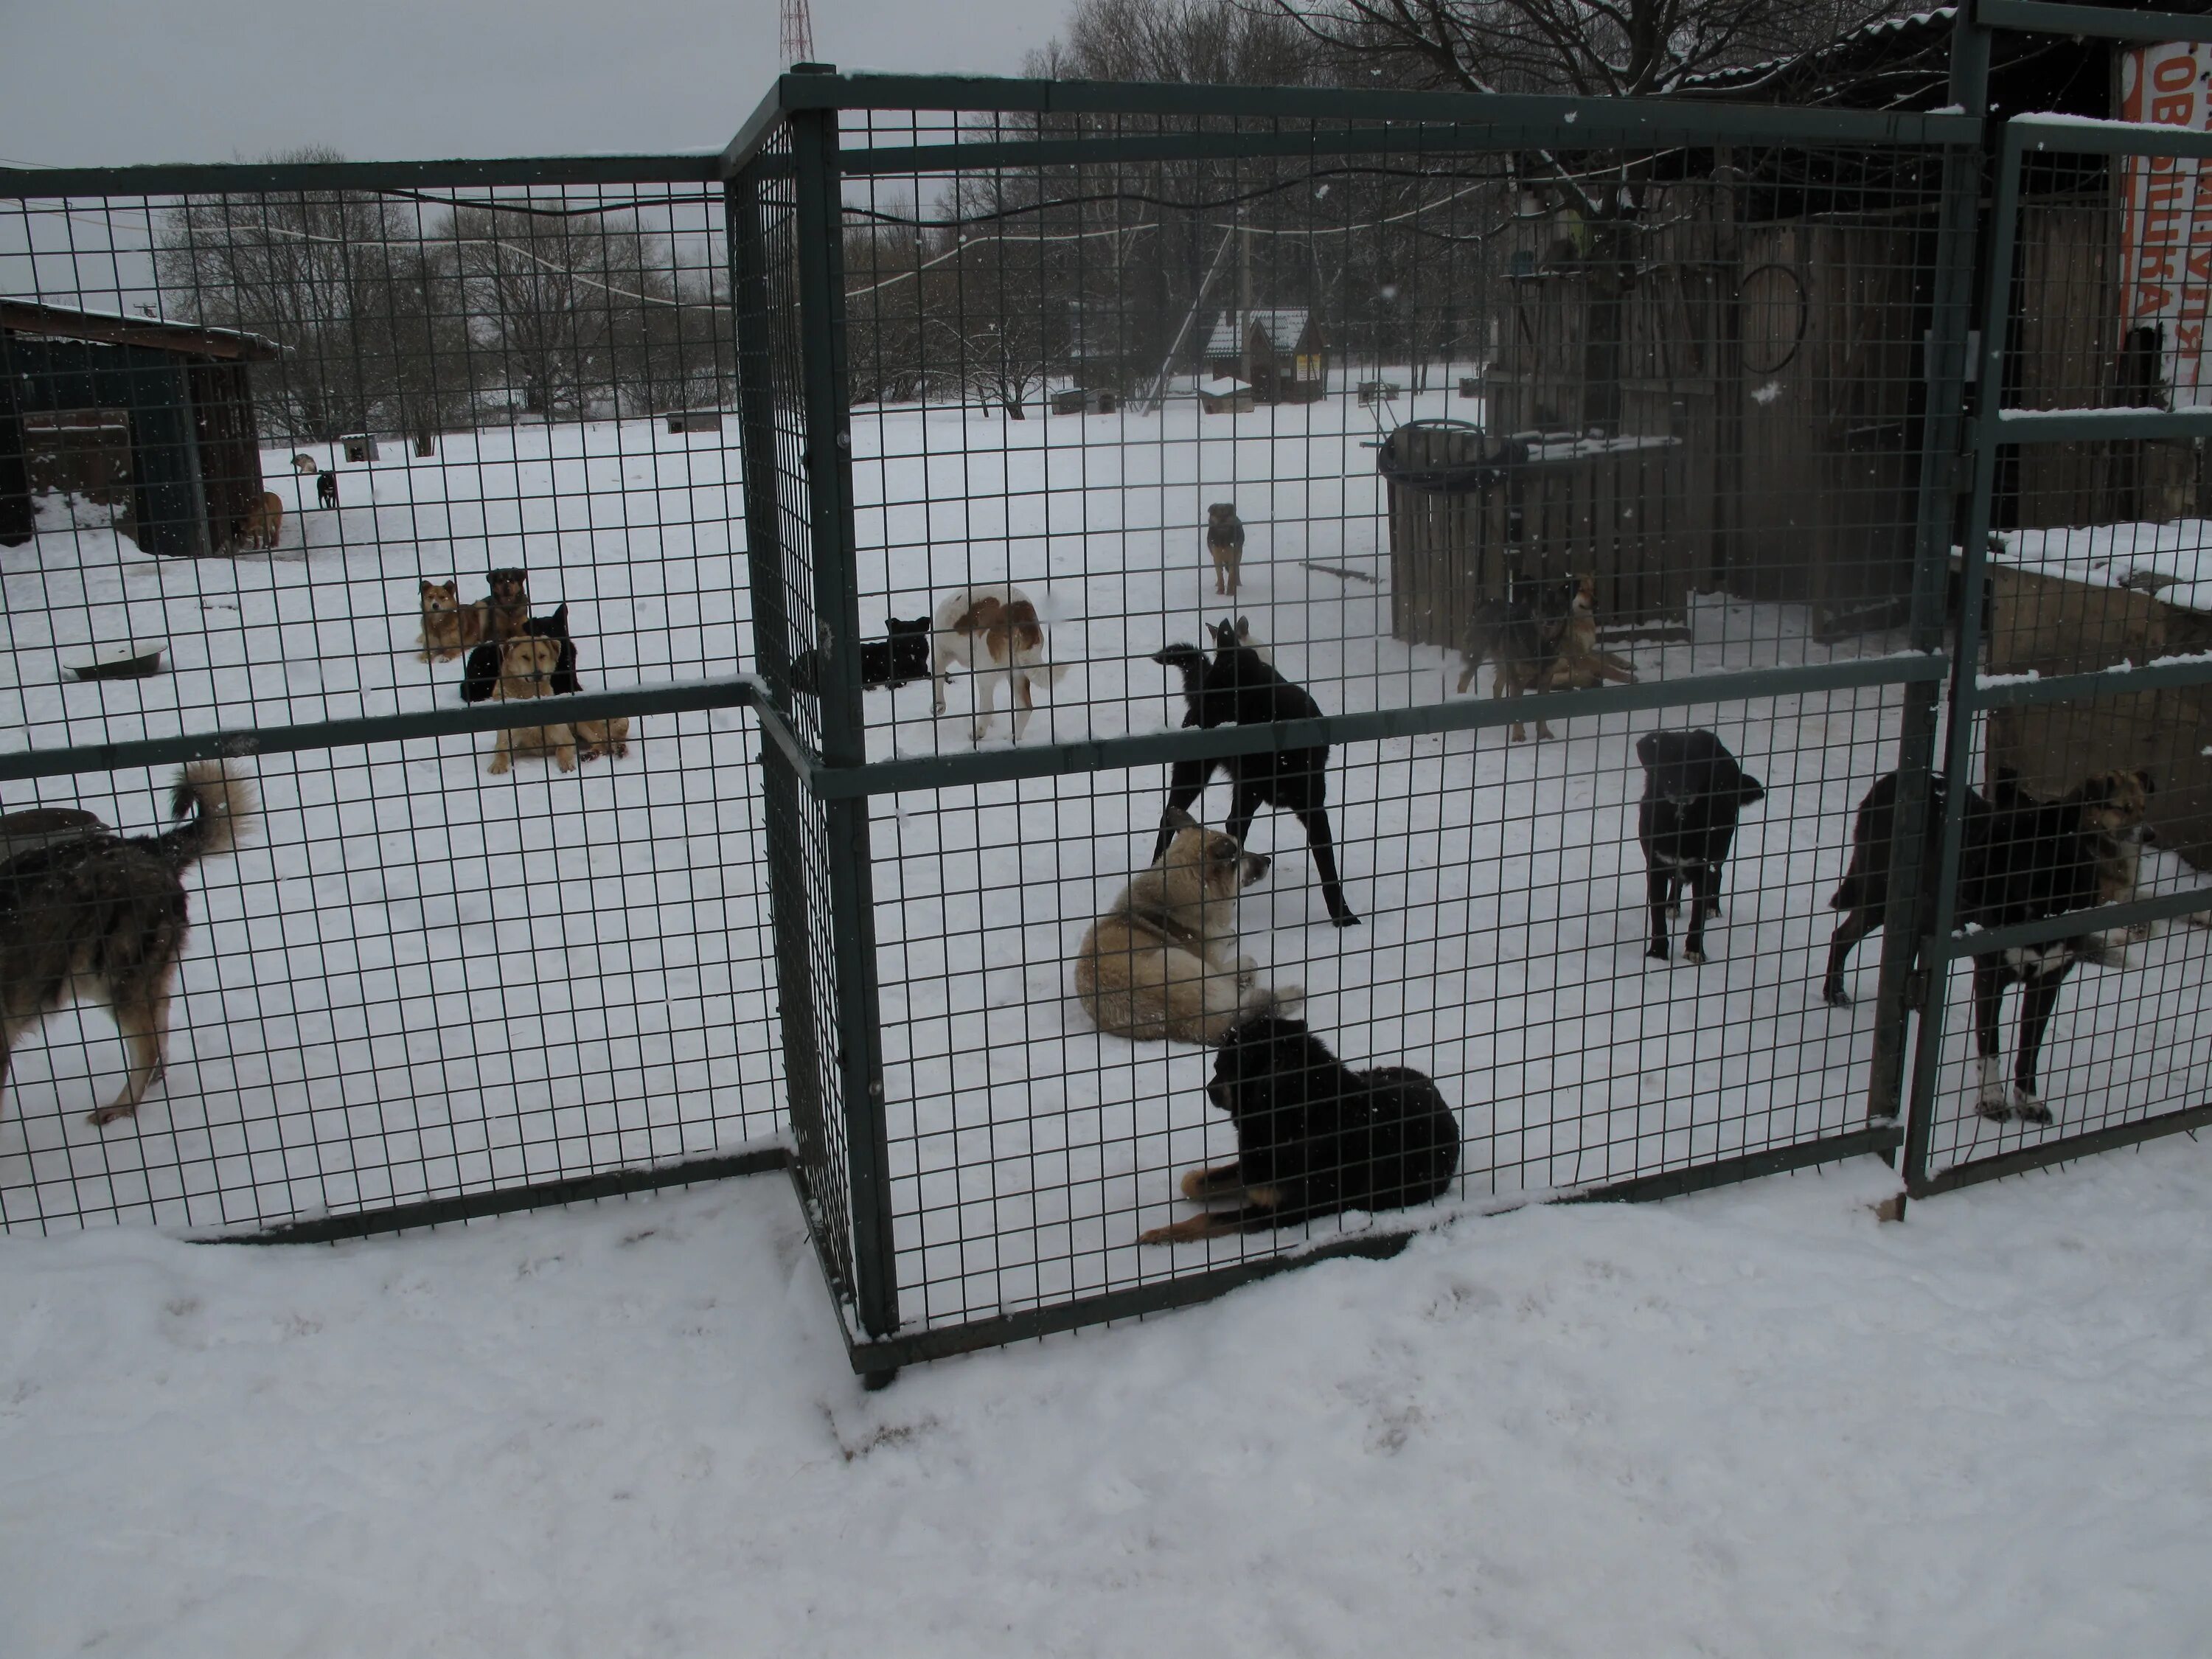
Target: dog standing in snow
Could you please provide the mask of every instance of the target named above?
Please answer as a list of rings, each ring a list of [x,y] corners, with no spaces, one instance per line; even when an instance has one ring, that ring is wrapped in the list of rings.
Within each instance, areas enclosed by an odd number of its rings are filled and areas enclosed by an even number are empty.
[[[967,668],[975,682],[975,710],[972,737],[980,744],[993,722],[997,690],[1002,679],[1009,684],[1016,707],[1012,718],[1014,739],[1018,742],[1034,710],[1035,694],[1057,682],[1066,671],[1047,663],[1045,630],[1034,604],[1020,589],[1010,585],[976,586],[957,591],[939,604],[932,620],[931,672],[936,685],[934,713],[945,714],[951,665]]]

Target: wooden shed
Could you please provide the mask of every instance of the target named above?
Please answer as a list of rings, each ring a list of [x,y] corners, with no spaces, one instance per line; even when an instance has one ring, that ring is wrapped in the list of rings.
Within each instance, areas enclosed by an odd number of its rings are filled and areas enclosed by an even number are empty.
[[[2138,695],[1994,709],[1988,714],[1988,765],[2014,769],[2028,793],[2048,798],[2062,794],[2094,771],[2148,769],[2156,787],[2148,818],[2160,843],[2202,869],[2212,869],[2212,685],[2195,685]],[[2153,592],[2112,581],[2113,562],[2107,558],[2094,581],[1999,560],[1992,561],[1989,672],[2051,676],[2104,672],[2124,663],[2146,664],[2163,657],[2212,653],[2212,612],[2170,601],[2174,592],[2211,596],[2212,580]],[[2086,557],[2075,562],[2086,573],[2100,562]],[[2149,526],[2121,526],[2126,533]],[[2067,540],[2088,542],[2077,532]]]
[[[1205,355],[1207,371],[1216,376],[1232,376],[1249,384],[1257,403],[1312,402],[1326,391],[1328,368],[1326,340],[1318,319],[1305,307],[1228,311],[1218,319],[1210,335]]]
[[[127,434],[129,509],[118,526],[148,552],[177,557],[228,551],[264,489],[248,366],[277,359],[277,345],[260,336],[125,314],[70,309],[21,299],[0,299],[0,542],[18,545],[33,532],[26,426],[119,428]]]

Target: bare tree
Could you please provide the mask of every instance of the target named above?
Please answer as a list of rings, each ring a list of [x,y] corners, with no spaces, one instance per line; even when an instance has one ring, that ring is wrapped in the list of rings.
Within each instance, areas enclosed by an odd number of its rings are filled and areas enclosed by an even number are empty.
[[[1702,76],[1768,63],[1777,70],[1872,22],[1910,10],[1897,0],[1245,0],[1293,22],[1339,66],[1364,60],[1403,84],[1483,92],[1549,92],[1594,96],[1657,96],[1682,92]],[[1757,77],[1736,77],[1736,95],[1756,95]]]
[[[262,332],[284,349],[277,362],[256,369],[259,406],[274,413],[289,436],[323,440],[367,428],[391,395],[393,353],[389,332],[392,217],[380,198],[361,191],[309,190],[191,198],[168,214],[155,251],[161,286],[197,321]],[[280,162],[325,162],[343,159],[327,149],[306,149],[270,159]]]

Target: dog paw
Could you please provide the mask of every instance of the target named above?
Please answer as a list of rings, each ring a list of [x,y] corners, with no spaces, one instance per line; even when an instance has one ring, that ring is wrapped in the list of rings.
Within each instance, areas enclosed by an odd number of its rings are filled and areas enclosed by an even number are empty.
[[[1683,959],[1686,963],[1694,966],[1705,966],[1708,958],[1703,951],[1694,948],[1686,949],[1683,954]]]
[[[2048,1107],[2031,1091],[2014,1084],[2010,1100],[2012,1115],[2022,1123],[2039,1126],[2049,1126],[2053,1121],[2053,1115]]]
[[[94,1127],[103,1127],[119,1119],[136,1116],[137,1104],[117,1102],[94,1110],[88,1115],[86,1121]]]
[[[1853,1000],[1840,983],[1832,982],[1823,986],[1822,999],[1831,1008],[1845,1009],[1853,1006]]]
[[[507,774],[511,769],[508,763],[504,757],[495,758],[489,765],[488,770],[490,775],[502,775]]]
[[[1361,918],[1355,914],[1347,910],[1332,916],[1332,925],[1340,928],[1346,928],[1362,925]]]
[[[1665,942],[1655,941],[1647,949],[1646,955],[1649,959],[1660,962],[1669,961],[1670,952],[1668,945]]]

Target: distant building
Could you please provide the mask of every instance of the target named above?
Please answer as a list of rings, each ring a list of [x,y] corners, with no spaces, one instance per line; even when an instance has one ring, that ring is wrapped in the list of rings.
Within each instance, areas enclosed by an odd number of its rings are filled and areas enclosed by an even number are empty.
[[[1326,391],[1328,368],[1326,340],[1318,321],[1306,307],[1291,307],[1224,313],[1215,324],[1206,346],[1206,359],[1209,375],[1236,378],[1248,384],[1256,402],[1313,402]]]
[[[124,434],[127,471],[127,516],[118,524],[147,553],[193,556],[228,551],[264,491],[248,365],[277,360],[276,344],[252,332],[166,321],[144,316],[66,308],[26,299],[0,299],[0,543],[21,543],[33,532],[25,432],[112,431]]]

